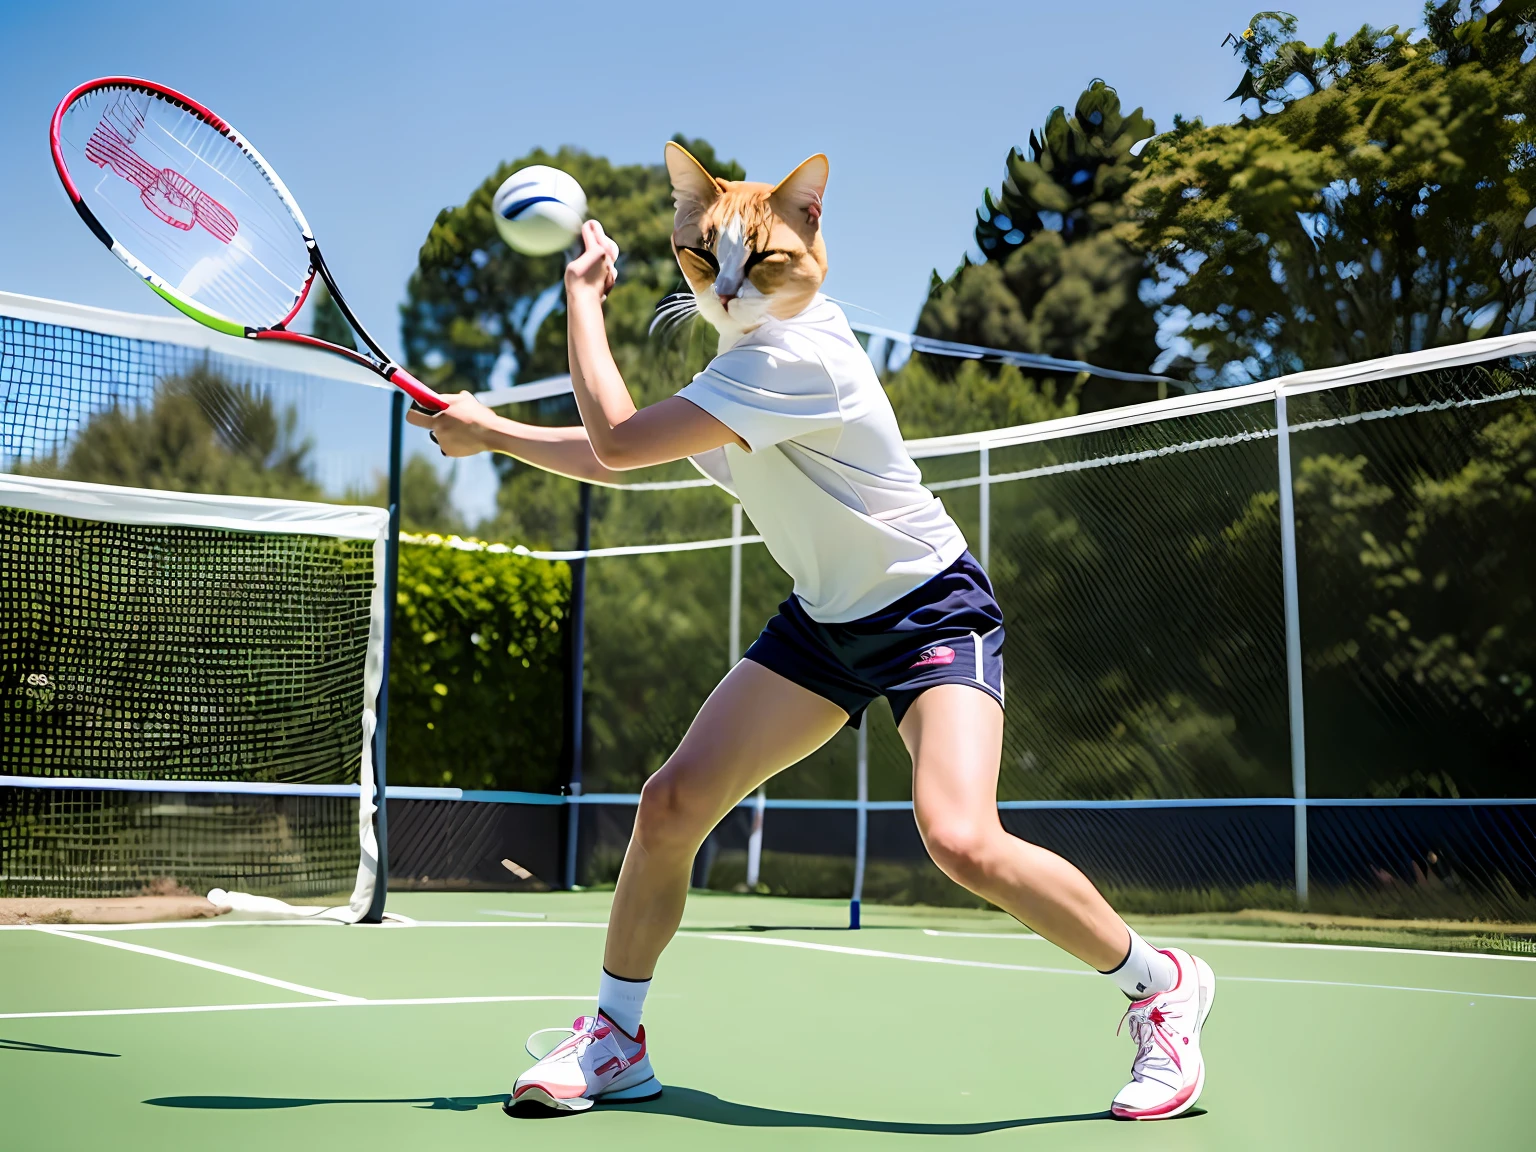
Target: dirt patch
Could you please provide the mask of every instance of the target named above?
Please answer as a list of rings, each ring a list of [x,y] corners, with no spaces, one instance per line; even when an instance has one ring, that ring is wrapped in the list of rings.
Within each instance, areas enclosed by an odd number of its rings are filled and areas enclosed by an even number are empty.
[[[210,918],[229,912],[229,908],[214,905],[202,896],[187,893],[94,899],[65,899],[31,898],[0,899],[0,924],[110,924],[179,921]]]

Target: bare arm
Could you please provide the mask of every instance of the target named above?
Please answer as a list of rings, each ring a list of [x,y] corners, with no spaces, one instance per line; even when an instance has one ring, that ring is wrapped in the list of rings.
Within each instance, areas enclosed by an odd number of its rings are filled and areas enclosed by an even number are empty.
[[[613,282],[612,260],[618,251],[594,220],[582,226],[586,250],[566,268],[566,286],[569,361],[575,397],[594,453],[603,466],[622,471],[677,460],[733,443],[746,447],[739,437],[718,419],[686,400],[674,396],[638,410],[614,362],[607,339],[602,308],[603,297]]]
[[[450,408],[435,416],[412,409],[406,414],[410,424],[430,429],[445,456],[462,457],[485,451],[500,452],[549,471],[575,479],[603,484],[620,482],[622,475],[599,462],[583,426],[548,427],[526,424],[501,417],[480,403],[471,393],[463,392],[450,398]]]
[[[450,399],[450,408],[434,415],[412,410],[406,417],[412,425],[428,428],[446,456],[461,457],[488,450],[500,452],[558,474],[595,483],[618,483],[624,471],[678,460],[732,443],[747,445],[722,422],[689,401],[673,396],[640,410],[635,406],[609,349],[602,308],[603,297],[613,283],[613,259],[618,251],[594,220],[582,228],[586,249],[566,270],[569,359],[573,389],[584,425],[553,428],[524,424],[498,416],[465,391]]]

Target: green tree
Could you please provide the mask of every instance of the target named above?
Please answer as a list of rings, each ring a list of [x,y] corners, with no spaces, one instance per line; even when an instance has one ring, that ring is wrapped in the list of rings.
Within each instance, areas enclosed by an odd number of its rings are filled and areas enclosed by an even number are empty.
[[[323,281],[319,281],[314,285],[311,321],[311,335],[354,351],[357,347],[354,332]]]
[[[427,237],[403,307],[403,331],[408,359],[439,390],[483,390],[498,361],[510,355],[514,380],[523,381],[564,372],[566,363],[561,282],[565,256],[527,257],[508,248],[497,233],[490,203],[499,185],[516,170],[531,164],[546,164],[568,171],[585,189],[591,217],[598,219],[621,248],[620,279],[607,304],[609,336],[622,365],[644,349],[656,302],[682,282],[670,246],[672,210],[670,183],[662,163],[620,165],[567,146],[552,154],[540,149],[499,166],[461,205],[441,210]],[[744,179],[744,171],[733,161],[720,161],[706,141],[676,137],[715,174],[730,179]]]
[[[966,343],[1038,353],[1142,372],[1158,357],[1155,312],[1139,295],[1146,276],[1143,253],[1127,241],[1125,196],[1137,177],[1142,162],[1132,149],[1156,130],[1140,109],[1124,113],[1116,90],[1097,79],[1079,97],[1072,112],[1054,108],[1040,133],[1030,132],[1028,156],[1018,148],[1009,152],[1001,195],[986,191],[974,234],[984,262],[972,265],[968,257],[947,282],[935,275],[916,327],[919,334]],[[1064,383],[1088,411],[1156,396],[1151,386],[1068,378]],[[949,376],[956,368],[940,361],[929,369]]]
[[[1536,129],[1526,117],[1536,103],[1536,72],[1527,63],[1536,33],[1536,2],[1511,0],[1491,12],[1477,3],[1460,16],[1455,2],[1426,6],[1427,36],[1365,27],[1343,42],[1332,36],[1315,49],[1294,38],[1296,20],[1282,13],[1262,12],[1236,44],[1246,72],[1233,97],[1260,102],[1257,116],[1226,126],[1187,125],[1146,148],[1147,169],[1131,196],[1139,217],[1139,243],[1154,254],[1167,320],[1183,326],[1197,380],[1233,383],[1521,330],[1536,316],[1532,260],[1536,247]]]
[[[92,415],[65,452],[24,466],[20,471],[70,480],[164,490],[303,499],[320,499],[321,491],[309,472],[310,443],[297,434],[297,413],[291,408],[279,410],[271,398],[253,387],[237,384],[205,364],[161,380],[151,404],[136,407],[114,406]]]
[[[440,535],[465,534],[468,528],[452,501],[452,481],[443,479],[427,457],[417,453],[408,458],[401,472],[401,526],[403,531],[411,533],[435,533]],[[371,489],[347,493],[349,502],[388,508],[388,478],[380,475]]]
[[[1077,410],[1077,397],[1057,395],[1071,392],[1053,380],[1036,381],[1025,376],[1017,367],[1005,365],[995,369],[974,361],[963,361],[951,377],[941,376],[926,358],[914,358],[891,378],[887,393],[905,437],[912,439],[1007,427],[1073,415]]]

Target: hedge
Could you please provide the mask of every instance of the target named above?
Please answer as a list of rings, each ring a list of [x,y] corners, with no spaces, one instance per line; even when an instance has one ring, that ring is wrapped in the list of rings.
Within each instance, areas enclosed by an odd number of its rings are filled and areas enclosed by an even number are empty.
[[[389,783],[556,792],[563,781],[562,746],[564,727],[565,631],[571,576],[567,564],[536,560],[459,538],[402,534],[397,591],[389,697],[388,774]]]

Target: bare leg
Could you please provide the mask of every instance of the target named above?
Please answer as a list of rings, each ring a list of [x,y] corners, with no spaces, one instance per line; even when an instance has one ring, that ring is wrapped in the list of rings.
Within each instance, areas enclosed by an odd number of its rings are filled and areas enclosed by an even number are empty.
[[[847,713],[831,702],[746,659],[737,664],[709,697],[675,753],[644,785],[632,839],[626,853],[611,910],[604,959],[606,971],[630,980],[651,979],[658,957],[681,923],[692,861],[707,835],[731,808],[770,777],[813,752],[833,736],[847,720]]]
[[[1114,969],[1125,958],[1129,942],[1128,928],[1084,874],[1058,854],[1010,835],[1002,826],[996,805],[1003,727],[1003,709],[987,694],[960,684],[943,684],[921,694],[904,717],[900,731],[914,762],[914,805],[920,831],[933,860],[951,879],[1007,911],[1035,931],[1099,971]]]

